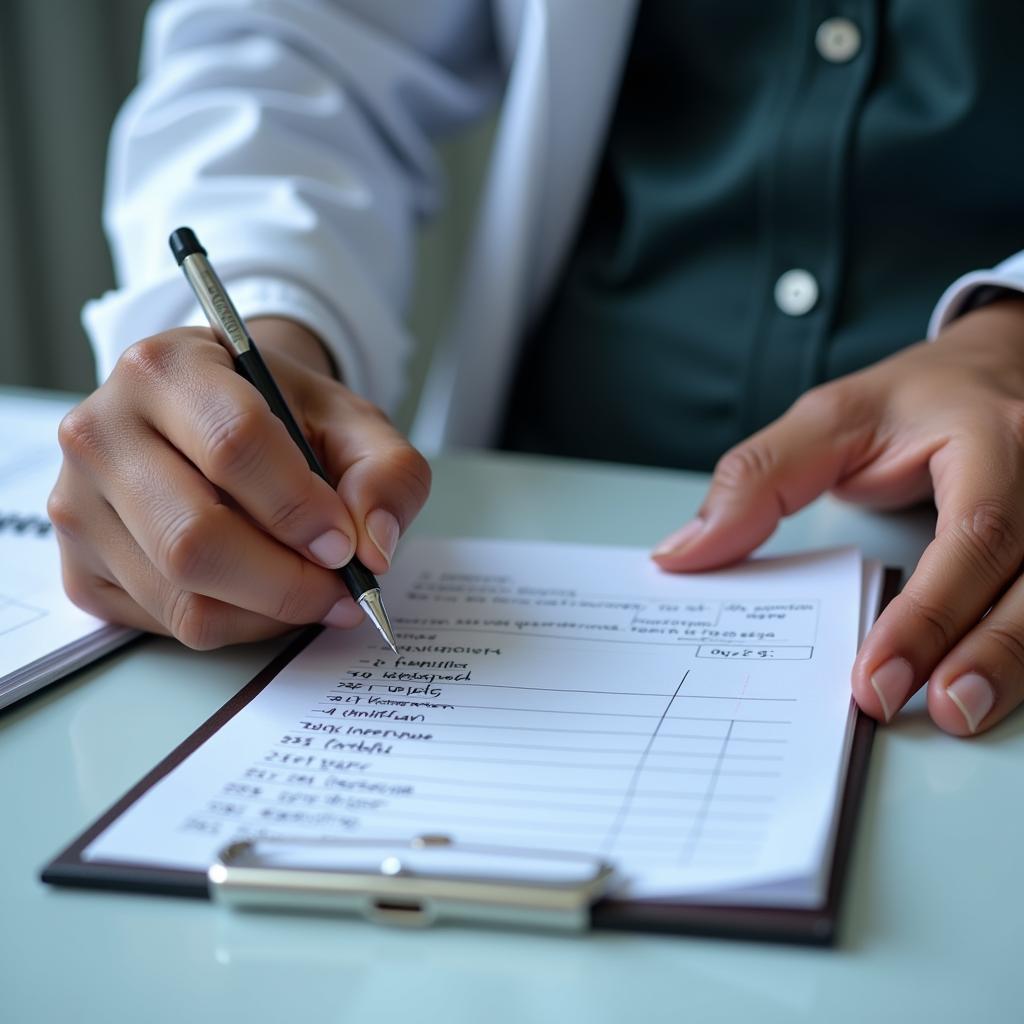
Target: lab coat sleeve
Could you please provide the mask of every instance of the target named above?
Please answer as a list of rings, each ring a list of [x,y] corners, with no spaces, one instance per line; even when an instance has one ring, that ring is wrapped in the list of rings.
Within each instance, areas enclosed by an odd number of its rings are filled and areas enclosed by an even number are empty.
[[[140,82],[117,117],[111,139],[104,216],[119,287],[87,305],[82,316],[95,350],[99,380],[107,377],[121,352],[136,340],[184,323],[204,323],[166,244],[169,233],[181,224],[194,228],[243,316],[290,316],[315,330],[332,352],[347,384],[387,410],[400,398],[404,361],[410,342],[401,317],[413,283],[416,222],[438,208],[443,185],[435,150],[437,138],[485,114],[498,94],[500,78],[487,3],[477,0],[413,3],[389,0],[165,0],[154,5],[146,21]]]

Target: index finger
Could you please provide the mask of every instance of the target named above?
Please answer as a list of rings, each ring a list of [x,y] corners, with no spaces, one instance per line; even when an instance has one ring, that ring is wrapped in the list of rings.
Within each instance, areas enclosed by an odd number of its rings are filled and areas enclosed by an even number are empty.
[[[283,424],[257,390],[232,369],[219,343],[198,341],[188,359],[178,359],[174,368],[160,367],[161,387],[149,388],[139,411],[146,421],[199,469],[203,476],[229,495],[267,534],[329,569],[347,564],[355,549],[356,530],[347,509],[332,487],[311,470]],[[152,363],[171,359],[164,342],[141,343],[133,358],[144,363],[147,374],[152,375]]]
[[[794,513],[842,480],[863,459],[868,408],[848,381],[822,386],[804,394],[783,416],[725,454],[716,466],[710,487],[696,519],[658,546],[652,556],[662,567],[671,571],[699,571],[717,567],[744,557],[769,537],[782,517]]]
[[[888,721],[926,680],[939,662],[985,614],[1016,575],[1024,555],[1024,531],[1016,507],[1024,476],[1020,453],[1009,440],[990,435],[959,443],[949,442],[931,460],[939,513],[935,539],[929,544],[901,594],[884,610],[862,645],[852,672],[853,693],[859,705],[872,716]]]

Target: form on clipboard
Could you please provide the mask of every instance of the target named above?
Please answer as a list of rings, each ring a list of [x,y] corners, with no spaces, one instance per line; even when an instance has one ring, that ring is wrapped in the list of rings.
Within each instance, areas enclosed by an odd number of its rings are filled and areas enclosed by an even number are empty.
[[[757,560],[717,573],[675,576],[661,573],[641,550],[522,542],[423,539],[407,543],[387,579],[388,601],[402,653],[393,655],[370,628],[305,634],[43,871],[46,882],[208,896],[234,905],[345,911],[402,923],[466,920],[563,928],[598,926],[741,935],[820,943],[832,940],[842,874],[873,726],[850,703],[849,674],[859,640],[881,603],[884,573],[853,548]]]

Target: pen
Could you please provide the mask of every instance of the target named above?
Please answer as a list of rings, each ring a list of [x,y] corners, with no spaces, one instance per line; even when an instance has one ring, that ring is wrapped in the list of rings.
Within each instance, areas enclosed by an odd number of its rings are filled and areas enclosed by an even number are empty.
[[[171,249],[218,339],[233,356],[235,369],[259,391],[273,412],[283,423],[313,472],[331,484],[326,473],[290,411],[285,400],[222,283],[207,258],[207,254],[190,228],[182,227],[172,232],[169,239]],[[398,653],[392,628],[382,600],[378,580],[354,555],[349,563],[337,570],[351,594],[394,652]]]

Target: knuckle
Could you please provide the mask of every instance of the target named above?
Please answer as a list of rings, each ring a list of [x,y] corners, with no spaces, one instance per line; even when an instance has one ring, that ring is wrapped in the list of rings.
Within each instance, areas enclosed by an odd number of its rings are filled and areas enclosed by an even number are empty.
[[[850,409],[853,403],[850,390],[844,383],[835,382],[820,384],[805,391],[794,403],[793,410],[817,425],[819,429],[827,429],[835,424],[845,422],[849,417]]]
[[[213,633],[213,617],[210,613],[210,601],[202,596],[181,589],[171,598],[167,619],[167,625],[173,636],[184,645],[195,650],[210,650],[217,646]]]
[[[826,432],[837,432],[854,424],[861,420],[865,403],[863,390],[846,378],[814,386],[799,397],[794,405],[794,411],[798,411],[809,420],[817,424],[817,428]]]
[[[1024,400],[1012,400],[1006,405],[1005,416],[1010,434],[1018,448],[1024,449]]]
[[[82,526],[82,518],[76,504],[62,487],[55,487],[48,497],[47,504],[47,515],[55,530],[62,536],[70,540],[74,539],[80,535]]]
[[[265,413],[251,405],[233,410],[226,418],[219,420],[210,430],[204,442],[204,460],[207,471],[215,478],[223,479],[246,473],[262,456],[263,447],[261,443],[265,422]]]
[[[157,335],[135,342],[126,349],[119,358],[116,369],[118,373],[139,381],[145,381],[165,379],[174,357],[173,348],[168,342],[167,338]]]
[[[714,471],[714,482],[730,490],[735,490],[748,484],[752,481],[768,478],[772,474],[775,460],[769,448],[755,441],[748,441],[729,450],[719,459]]]
[[[1024,639],[1021,635],[1021,631],[1012,624],[998,620],[996,621],[987,621],[985,625],[986,638],[1000,649],[1018,669],[1024,667]]]
[[[909,594],[905,591],[903,596],[906,598],[911,614],[918,623],[923,623],[932,633],[936,641],[936,645],[944,652],[950,650],[959,638],[959,632],[954,613],[950,610],[914,594]]]
[[[277,593],[270,610],[270,617],[278,621],[293,624],[302,624],[315,620],[310,605],[310,596],[316,592],[309,578],[310,572],[316,569],[304,560],[297,560],[297,569],[286,587]]]
[[[1018,567],[1021,555],[1020,528],[1017,515],[1008,503],[998,500],[989,500],[978,503],[962,517],[957,527],[957,531],[970,557],[988,574],[1002,578]]]
[[[292,528],[299,527],[306,518],[310,511],[314,482],[317,478],[310,474],[306,478],[307,483],[302,493],[290,495],[272,512],[267,521],[268,528],[275,533],[290,533]]]
[[[65,593],[68,598],[75,606],[84,611],[100,618],[108,618],[108,609],[102,593],[103,589],[94,575],[77,570],[65,564],[62,578]]]
[[[64,416],[58,427],[58,442],[64,455],[71,461],[88,463],[97,461],[102,455],[102,423],[100,417],[96,416],[87,403],[83,403]]]
[[[835,409],[840,400],[839,393],[841,389],[833,383],[811,387],[798,397],[793,406],[793,411],[798,411],[813,419],[829,421],[835,414]]]
[[[165,529],[158,543],[157,550],[158,564],[164,576],[175,586],[186,588],[208,579],[210,575],[209,566],[211,552],[215,550],[217,526],[212,512],[188,510],[170,523]]]
[[[412,445],[404,444],[395,450],[392,454],[389,467],[393,480],[402,488],[409,499],[419,508],[426,502],[432,484],[432,471],[428,462]]]

